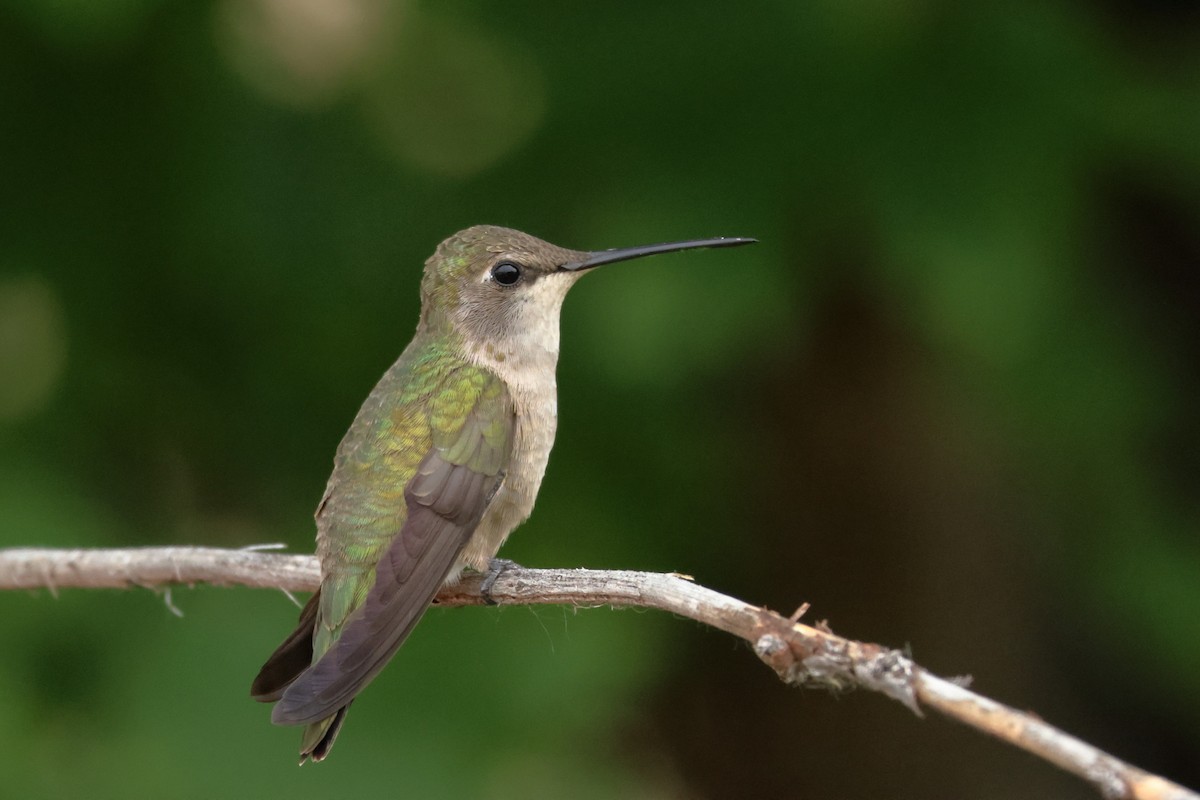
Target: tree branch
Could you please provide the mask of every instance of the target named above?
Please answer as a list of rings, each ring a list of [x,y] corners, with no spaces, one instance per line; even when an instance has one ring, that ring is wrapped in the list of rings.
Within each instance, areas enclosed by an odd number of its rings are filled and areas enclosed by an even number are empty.
[[[500,604],[564,604],[579,607],[601,606],[654,608],[682,616],[745,639],[785,683],[842,690],[857,687],[883,693],[920,715],[927,708],[1010,743],[1092,783],[1104,798],[1139,800],[1200,800],[1200,795],[1170,781],[1138,769],[1038,719],[966,689],[965,681],[940,679],[898,651],[835,636],[823,623],[815,627],[798,623],[804,607],[790,619],[705,588],[680,575],[622,571],[526,569],[512,566],[501,573],[489,594]],[[183,547],[99,550],[0,549],[0,589],[121,588],[203,583],[301,591],[315,591],[321,578],[316,557],[241,550]],[[443,606],[480,605],[479,576],[469,576],[456,587],[442,589],[436,602]]]

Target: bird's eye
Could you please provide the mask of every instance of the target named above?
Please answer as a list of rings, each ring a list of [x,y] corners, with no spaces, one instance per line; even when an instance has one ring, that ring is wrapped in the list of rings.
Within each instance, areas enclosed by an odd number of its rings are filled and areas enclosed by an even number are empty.
[[[491,275],[495,282],[506,287],[510,287],[516,284],[521,280],[522,274],[522,269],[519,265],[506,261],[499,263],[492,268]]]

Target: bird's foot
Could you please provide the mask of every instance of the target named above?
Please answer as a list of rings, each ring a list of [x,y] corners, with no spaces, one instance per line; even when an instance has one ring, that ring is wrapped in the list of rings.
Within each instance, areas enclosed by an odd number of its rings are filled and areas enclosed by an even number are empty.
[[[519,564],[507,559],[492,558],[489,562],[488,569],[480,586],[480,594],[487,605],[498,605],[497,601],[493,598],[491,592],[496,581],[507,568],[519,568]]]

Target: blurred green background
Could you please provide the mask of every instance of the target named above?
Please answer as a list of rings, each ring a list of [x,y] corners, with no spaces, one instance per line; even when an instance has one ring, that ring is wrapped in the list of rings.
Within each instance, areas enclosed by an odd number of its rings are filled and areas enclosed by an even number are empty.
[[[352,0],[16,2],[0,14],[0,546],[245,545],[277,541],[310,553],[315,508],[338,441],[370,388],[412,335],[421,265],[441,238],[476,222],[514,226],[572,248],[593,249],[714,235],[758,236],[757,247],[672,256],[600,270],[574,291],[564,310],[559,439],[536,512],[503,553],[524,565],[669,570],[786,613],[806,601],[842,635],[904,647],[940,674],[972,674],[980,691],[1038,714],[1143,767],[1200,786],[1200,276],[1200,15],[1191,4],[1156,2],[962,4],[948,0],[561,4]],[[356,706],[329,762],[296,769],[297,730],[274,728],[247,691],[258,666],[294,623],[296,608],[280,592],[203,588],[173,592],[180,619],[150,590],[0,594],[0,761],[7,797],[650,797],[1094,797],[1089,786],[938,717],[921,721],[878,695],[788,691],[739,641],[662,614],[545,608],[435,610]]]

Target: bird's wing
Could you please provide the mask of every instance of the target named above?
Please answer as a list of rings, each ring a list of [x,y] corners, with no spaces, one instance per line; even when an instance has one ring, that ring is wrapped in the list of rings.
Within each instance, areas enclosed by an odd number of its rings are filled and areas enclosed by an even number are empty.
[[[313,652],[320,657],[284,691],[271,719],[278,724],[307,724],[326,718],[348,703],[378,673],[415,626],[474,531],[486,507],[502,483],[511,448],[514,415],[512,401],[501,379],[475,366],[462,365],[439,376],[422,408],[431,446],[403,487],[404,519],[379,555],[364,595],[352,564],[341,579],[333,570],[322,586],[322,609]],[[337,485],[325,505],[338,513]],[[413,403],[399,405],[396,414],[412,414]],[[374,517],[360,509],[356,521]],[[341,545],[351,551],[356,545],[353,541]]]

